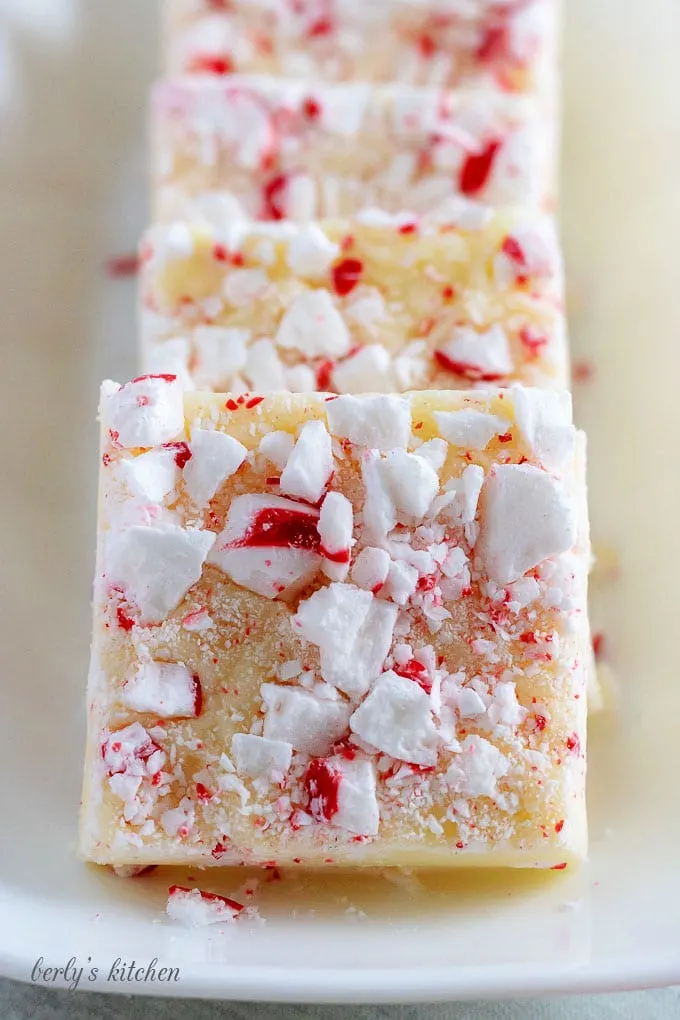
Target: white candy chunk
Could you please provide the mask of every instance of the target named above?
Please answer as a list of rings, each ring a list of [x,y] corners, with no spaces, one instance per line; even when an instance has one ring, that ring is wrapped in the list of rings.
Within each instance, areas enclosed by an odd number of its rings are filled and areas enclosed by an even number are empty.
[[[468,327],[461,327],[456,330],[453,339],[439,348],[440,353],[451,365],[452,370],[476,379],[487,381],[494,381],[513,373],[513,364],[508,339],[501,325],[494,325],[488,331],[479,333]]]
[[[184,479],[186,491],[192,500],[201,508],[207,505],[224,482],[236,472],[247,456],[247,449],[238,441],[226,433],[214,430],[194,429],[192,433],[190,448],[192,456],[184,468]]]
[[[150,773],[148,763],[154,755],[155,745],[146,729],[140,724],[136,722],[111,734],[103,745],[102,750],[103,759],[109,773],[114,774],[123,773],[140,777]],[[162,758],[158,767],[162,767],[166,757],[161,752]]]
[[[188,339],[181,337],[166,341],[161,335],[159,343],[146,347],[145,364],[151,374],[171,374],[176,376],[181,387],[186,390],[191,390],[195,389],[192,375],[189,371],[190,345]],[[142,314],[142,333],[151,340],[153,333],[151,323],[153,314],[145,310]],[[163,335],[168,327],[164,320],[162,329]]]
[[[295,631],[307,640],[318,646],[321,652],[321,671],[325,680],[351,696],[363,694],[381,670],[390,645],[397,614],[397,607],[376,601],[371,593],[348,584],[333,583],[327,588],[319,590],[301,604],[292,622]]]
[[[323,495],[333,471],[333,456],[331,438],[323,422],[315,420],[304,423],[294,448],[287,461],[280,480],[280,490],[287,495],[295,496],[312,503],[317,503]]]
[[[381,673],[390,648],[398,613],[397,605],[374,598],[366,618],[353,641],[345,644],[339,651],[321,651],[321,668],[324,679],[353,698],[364,695],[371,684]]]
[[[350,584],[333,583],[327,587],[320,589],[307,599],[301,602],[297,613],[291,621],[295,632],[306,640],[329,652],[341,651],[343,646],[353,642],[366,618],[373,601],[373,595]]]
[[[169,450],[151,450],[131,459],[121,459],[118,469],[129,492],[138,499],[151,503],[162,503],[167,495],[175,489],[179,473],[173,452]]]
[[[393,502],[397,509],[419,519],[425,516],[439,490],[439,479],[437,473],[426,459],[416,454],[408,453],[402,450],[392,450],[385,459],[382,467]]]
[[[259,339],[249,347],[247,354],[247,362],[243,372],[253,389],[264,392],[271,391],[285,391],[286,383],[284,368],[280,361],[275,347],[270,339]]]
[[[194,328],[193,339],[197,362],[193,373],[198,387],[202,385],[211,386],[218,380],[226,384],[237,374],[245,368],[248,357],[248,344],[251,338],[251,331],[246,329],[230,328],[211,325],[205,325]]]
[[[378,834],[379,824],[379,809],[377,800],[375,767],[372,762],[356,760],[352,761],[337,757],[329,759],[329,764],[339,772],[341,776],[338,792],[338,809],[331,818],[332,824],[355,834],[369,836]]]
[[[295,275],[305,277],[310,279],[323,278],[339,253],[339,246],[330,241],[320,228],[315,224],[310,224],[296,234],[288,244],[287,253],[287,263]]]
[[[259,446],[259,452],[264,456],[281,471],[284,469],[288,459],[294,447],[295,443],[294,437],[289,433],[277,430],[267,434],[262,439]]]
[[[460,751],[456,754],[453,762],[446,773],[446,781],[454,791],[470,797],[486,796],[493,798],[497,792],[497,781],[508,773],[511,762],[490,742],[479,735],[467,735],[462,743]]]
[[[166,229],[160,228],[152,231],[151,240],[151,257],[148,264],[159,271],[172,261],[190,259],[194,254],[195,248],[193,235],[189,225],[185,223],[175,222]]]
[[[120,533],[110,535],[107,546],[107,579],[122,586],[129,601],[139,609],[142,624],[160,622],[182,601],[188,590],[200,579],[204,562],[215,541],[215,536],[211,531],[185,529],[174,525],[166,525],[162,527],[133,526]]]
[[[463,718],[473,718],[486,714],[486,705],[478,693],[469,687],[465,687],[455,694],[453,699],[456,707]]]
[[[351,338],[344,321],[327,290],[318,289],[305,291],[298,295],[289,306],[280,323],[276,336],[276,344],[283,349],[297,350],[308,357],[326,356],[337,357],[347,353],[351,344]]]
[[[425,766],[435,765],[437,760],[437,734],[430,706],[430,698],[417,683],[388,670],[379,678],[368,695],[350,719],[351,730],[370,745],[391,756],[409,762]]]
[[[180,829],[191,829],[195,820],[195,810],[190,798],[183,798],[178,807],[166,810],[160,816],[160,824],[167,836],[177,836]]]
[[[269,740],[290,743],[296,751],[312,755],[324,755],[329,753],[334,743],[345,735],[348,725],[352,707],[345,701],[319,697],[298,687],[269,684],[263,684],[261,690],[264,703],[265,718],[263,736]]]
[[[226,278],[223,285],[223,293],[228,302],[238,308],[244,308],[263,298],[269,286],[269,281],[266,273],[261,269],[240,268],[232,270]]]
[[[537,172],[540,168],[537,153],[539,143],[533,125],[512,131],[499,149],[496,158],[493,162],[486,191],[488,198],[498,203],[513,204],[522,200],[527,196],[536,194],[536,186],[539,176]]]
[[[496,435],[505,433],[511,428],[511,423],[507,420],[491,414],[482,412],[472,409],[466,409],[461,411],[451,412],[435,412],[434,416],[436,420],[440,433],[447,441],[456,446],[464,449],[483,450]]]
[[[398,561],[390,563],[385,589],[390,598],[399,605],[405,605],[416,590],[419,574],[416,568],[403,561]]]
[[[316,373],[309,365],[299,364],[288,368],[284,371],[287,385],[290,391],[294,393],[308,393],[317,391],[317,382]]]
[[[475,519],[480,494],[484,480],[484,469],[477,465],[468,465],[460,478],[451,479],[445,484],[446,494],[441,497],[441,505],[438,509],[443,515],[456,524],[471,524]],[[435,506],[440,502],[436,501]]]
[[[340,393],[387,393],[396,389],[392,368],[392,357],[385,347],[379,344],[373,344],[362,348],[354,355],[334,368],[332,378],[334,387]]]
[[[350,556],[353,532],[353,508],[351,503],[342,493],[330,492],[326,496],[321,507],[318,529],[321,540],[321,550],[324,557],[324,571],[332,580],[341,581],[345,579],[349,570]]]
[[[375,332],[373,328],[375,323],[385,318],[386,312],[385,300],[379,291],[375,288],[362,287],[357,297],[345,306],[345,315],[361,326],[371,334]]]
[[[108,783],[112,793],[125,802],[126,806],[130,805],[134,814],[135,808],[135,800],[142,781],[142,777],[119,773],[109,776]],[[138,872],[135,868],[131,875],[121,874],[119,870],[115,868],[115,873],[120,877],[134,877]]]
[[[205,894],[197,889],[185,889],[174,885],[170,891],[166,907],[166,911],[170,919],[187,927],[202,927],[213,924],[227,924],[233,922],[240,911],[228,903],[224,898],[211,894]]]
[[[383,451],[404,448],[408,445],[411,429],[411,413],[410,402],[406,397],[379,395],[374,397],[360,398],[349,395],[342,395],[330,401],[326,405],[330,433],[339,438],[346,438],[358,445]]]
[[[420,445],[417,452],[418,456],[426,460],[432,467],[434,471],[438,473],[445,463],[448,453],[448,444],[442,439],[434,438]]]
[[[507,589],[509,597],[508,607],[513,611],[518,611],[528,606],[540,596],[540,588],[535,578],[531,577],[524,577],[509,585]]]
[[[103,393],[102,413],[114,441],[126,448],[147,448],[159,446],[175,438],[184,429],[184,417],[182,388],[174,376],[146,376],[128,383],[115,392],[108,391],[108,396]]]
[[[574,454],[576,431],[572,423],[571,396],[566,392],[538,389],[530,389],[515,385],[511,390],[517,424],[524,440],[542,465],[549,469],[558,469]]]
[[[352,568],[352,581],[361,588],[374,592],[380,589],[386,581],[391,561],[388,553],[383,549],[372,547],[366,547],[361,551]]]
[[[481,531],[477,548],[489,578],[503,585],[519,579],[528,571],[550,557],[568,551],[576,542],[576,526],[572,505],[562,488],[550,475],[538,468],[525,464],[521,465],[497,465],[486,480],[481,497]]]
[[[361,467],[365,496],[363,512],[364,538],[378,543],[384,541],[385,537],[394,527],[397,521],[397,514],[380,453],[376,450],[367,450],[361,459]]]
[[[290,742],[279,740],[273,740],[247,733],[236,733],[232,739],[232,752],[238,773],[254,778],[263,777],[278,783],[283,777],[290,767],[293,748]]]
[[[122,696],[123,703],[137,712],[148,712],[163,718],[189,718],[196,717],[199,708],[200,688],[196,677],[181,663],[150,661],[139,664],[136,674],[125,683]]]
[[[321,556],[317,550],[319,539],[317,528],[319,514],[315,509],[281,497],[255,494],[235,497],[231,503],[225,527],[219,536],[209,561],[216,564],[236,583],[265,597],[273,599],[290,595],[311,581],[321,566]]]
[[[499,682],[493,690],[493,699],[488,709],[488,720],[493,725],[499,725],[507,727],[516,727],[523,721],[528,712],[519,704],[516,694],[516,684],[512,682]]]
[[[296,173],[289,177],[284,188],[286,216],[294,222],[306,223],[315,219],[317,212],[318,198],[316,181],[308,174]]]

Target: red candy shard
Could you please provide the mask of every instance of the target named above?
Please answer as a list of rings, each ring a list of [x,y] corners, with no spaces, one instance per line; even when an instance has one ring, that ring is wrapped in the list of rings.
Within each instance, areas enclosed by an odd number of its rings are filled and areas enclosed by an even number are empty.
[[[116,613],[117,621],[119,628],[125,631],[129,631],[135,626],[135,621],[127,614],[126,609],[122,606],[117,606]]]
[[[511,236],[507,236],[504,240],[502,245],[501,250],[511,261],[522,267],[526,267],[526,256],[524,251],[519,242]]]
[[[198,674],[192,674],[192,680],[194,688],[193,693],[193,697],[194,717],[198,718],[201,714],[203,706],[203,695],[202,686]]]
[[[162,380],[169,383],[174,383],[177,379],[177,375],[164,373],[162,374],[148,374],[137,377],[132,380],[131,383],[132,384],[148,380],[153,380],[155,379]]]
[[[266,183],[263,189],[263,198],[264,202],[263,219],[270,220],[279,221],[286,218],[285,193],[288,178],[286,174],[279,174]]]
[[[192,458],[192,453],[187,443],[183,441],[179,441],[163,444],[163,448],[173,452],[176,465],[179,469],[183,469],[188,461]]]
[[[321,542],[317,527],[317,516],[302,509],[298,512],[286,508],[268,507],[258,512],[244,535],[229,545],[230,548],[269,547],[304,549],[321,555]]]
[[[421,663],[414,659],[410,659],[405,665],[399,665],[394,667],[394,672],[403,677],[414,681],[429,695],[432,689],[432,682],[428,675],[427,668]]]
[[[568,750],[572,753],[576,755],[580,754],[580,749],[581,749],[579,737],[577,733],[572,733],[566,740],[566,746]]]
[[[321,546],[320,551],[323,557],[331,562],[339,564],[345,564],[350,562],[350,549],[344,549],[334,552],[330,552]]]
[[[332,279],[335,292],[342,297],[350,293],[359,283],[363,270],[363,264],[359,259],[345,259],[333,267],[332,272]]]
[[[332,373],[336,365],[335,361],[328,359],[318,363],[316,370],[316,375],[317,387],[319,391],[327,391],[330,387]]]
[[[240,913],[244,909],[244,905],[230,898],[214,893],[201,890],[191,890],[190,888],[177,885],[174,885],[168,888],[168,895],[171,896],[178,893],[184,893],[189,894],[194,891],[199,893],[201,899],[207,902],[221,903],[227,906],[236,913]]]
[[[202,73],[223,76],[232,73],[234,69],[233,61],[227,55],[211,54],[196,54],[189,63],[188,71],[192,73]]]
[[[538,356],[540,350],[548,344],[548,338],[545,334],[538,331],[535,327],[529,326],[525,326],[520,329],[519,336],[520,340],[528,349],[533,356]]]
[[[494,139],[488,143],[481,152],[469,154],[464,162],[460,172],[459,186],[462,193],[468,197],[478,194],[486,185],[492,170],[494,161],[501,145],[500,140]]]
[[[452,359],[444,352],[437,349],[434,353],[434,357],[436,361],[443,369],[459,375],[471,381],[479,381],[494,382],[503,379],[503,373],[489,371],[485,371],[477,365]]]
[[[318,758],[310,763],[303,779],[303,783],[309,798],[309,808],[314,818],[318,821],[330,821],[339,809],[339,790],[342,777],[340,772],[328,759]]]
[[[317,120],[321,113],[321,106],[319,102],[312,97],[307,97],[302,104],[302,111],[305,117],[310,120]]]

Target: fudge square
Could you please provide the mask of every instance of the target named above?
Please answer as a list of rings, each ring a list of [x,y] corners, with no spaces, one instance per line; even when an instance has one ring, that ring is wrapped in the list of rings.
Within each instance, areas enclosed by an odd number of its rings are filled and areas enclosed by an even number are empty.
[[[171,377],[142,377],[123,387],[105,383],[101,402],[102,462],[94,631],[80,853],[88,860],[109,865],[198,864],[504,865],[562,869],[583,859],[586,850],[585,781],[586,676],[590,665],[586,591],[589,551],[582,437],[572,428],[568,395],[527,389],[361,396],[185,394]]]
[[[554,122],[533,99],[496,92],[457,92],[395,85],[333,84],[252,76],[205,77],[196,76],[159,83],[152,100],[152,153],[156,214],[163,221],[186,218],[200,210],[207,216],[242,216],[265,220],[290,219],[306,222],[326,216],[351,215],[365,208],[425,213],[455,202],[554,204],[556,144]]]
[[[187,387],[220,391],[289,391],[388,392],[430,388],[461,389],[491,383],[567,387],[569,378],[560,251],[553,220],[525,209],[486,210],[466,225],[422,223],[417,217],[371,213],[346,221],[327,221],[311,225],[234,223],[227,229],[183,222],[152,229],[141,249],[142,358],[145,371],[177,374]]]
[[[410,84],[442,86],[492,86],[508,91],[547,91],[554,85],[557,69],[556,46],[560,0],[526,0],[517,4],[494,0],[308,0],[229,0],[166,0],[167,62],[170,73],[261,73],[326,80],[398,81]]]

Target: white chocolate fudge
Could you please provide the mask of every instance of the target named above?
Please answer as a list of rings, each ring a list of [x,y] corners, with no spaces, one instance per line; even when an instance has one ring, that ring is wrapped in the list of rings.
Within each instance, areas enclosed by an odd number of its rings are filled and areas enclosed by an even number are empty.
[[[491,383],[567,387],[568,375],[561,261],[553,221],[519,209],[506,209],[474,219],[469,226],[428,225],[408,216],[365,215],[352,221],[329,221],[311,225],[276,224],[234,225],[228,231],[179,223],[151,230],[143,246],[141,279],[143,370],[178,374],[187,388],[237,391],[289,391],[388,392],[427,388],[460,389]]]
[[[547,91],[555,80],[559,0],[524,0],[518,3],[500,0],[254,0],[167,0],[167,60],[170,73],[266,73],[331,81],[364,80],[452,87],[491,86],[508,91]]]
[[[491,204],[522,203],[546,207],[554,203],[555,145],[553,122],[533,99],[497,93],[468,93],[390,85],[332,84],[261,77],[231,76],[225,79],[196,76],[161,83],[154,92],[152,122],[156,215],[164,221],[201,215],[221,221],[239,215],[255,219],[309,221],[316,218],[350,215],[369,207],[394,212],[433,213],[471,203]]]
[[[79,849],[85,860],[122,867],[157,864],[468,865],[563,868],[580,863],[586,852],[585,775],[586,680],[590,662],[586,594],[589,553],[582,436],[573,429],[568,394],[534,389],[354,396],[185,394],[173,376],[152,376],[102,388],[102,459],[88,737]]]

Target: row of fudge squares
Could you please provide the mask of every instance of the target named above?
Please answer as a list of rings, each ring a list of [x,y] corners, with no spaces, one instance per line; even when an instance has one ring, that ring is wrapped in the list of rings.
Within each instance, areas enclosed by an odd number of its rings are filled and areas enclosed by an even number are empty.
[[[492,87],[511,92],[533,92],[550,99],[554,89],[560,0],[167,0],[166,67],[171,74],[265,73],[330,81],[360,80],[454,87]]]
[[[488,210],[465,225],[431,223],[415,216],[368,213],[351,220],[325,221],[310,225],[233,223],[228,229],[183,222],[152,228],[143,243],[141,260],[142,356],[144,371],[176,374],[187,388],[234,392],[271,391],[397,392],[414,389],[460,389],[513,382],[564,389],[569,384],[561,254],[553,220],[523,208]]]
[[[271,77],[231,75],[225,78],[186,77],[162,82],[154,91],[152,103],[152,143],[155,214],[162,221],[194,216],[220,222],[239,216],[268,220],[290,219],[305,223],[318,218],[352,215],[367,208],[449,216],[474,206],[524,203],[548,210],[554,205],[557,151],[554,114],[531,97],[492,92],[470,92],[355,82],[339,84]]]
[[[197,394],[184,392],[176,377],[160,375],[103,386],[101,404],[101,476],[87,754],[79,852],[86,860],[119,866],[162,864],[473,864],[563,869],[582,860],[586,848],[585,785],[586,684],[591,666],[586,594],[589,554],[583,436],[573,428],[568,394],[523,387],[394,395]]]

